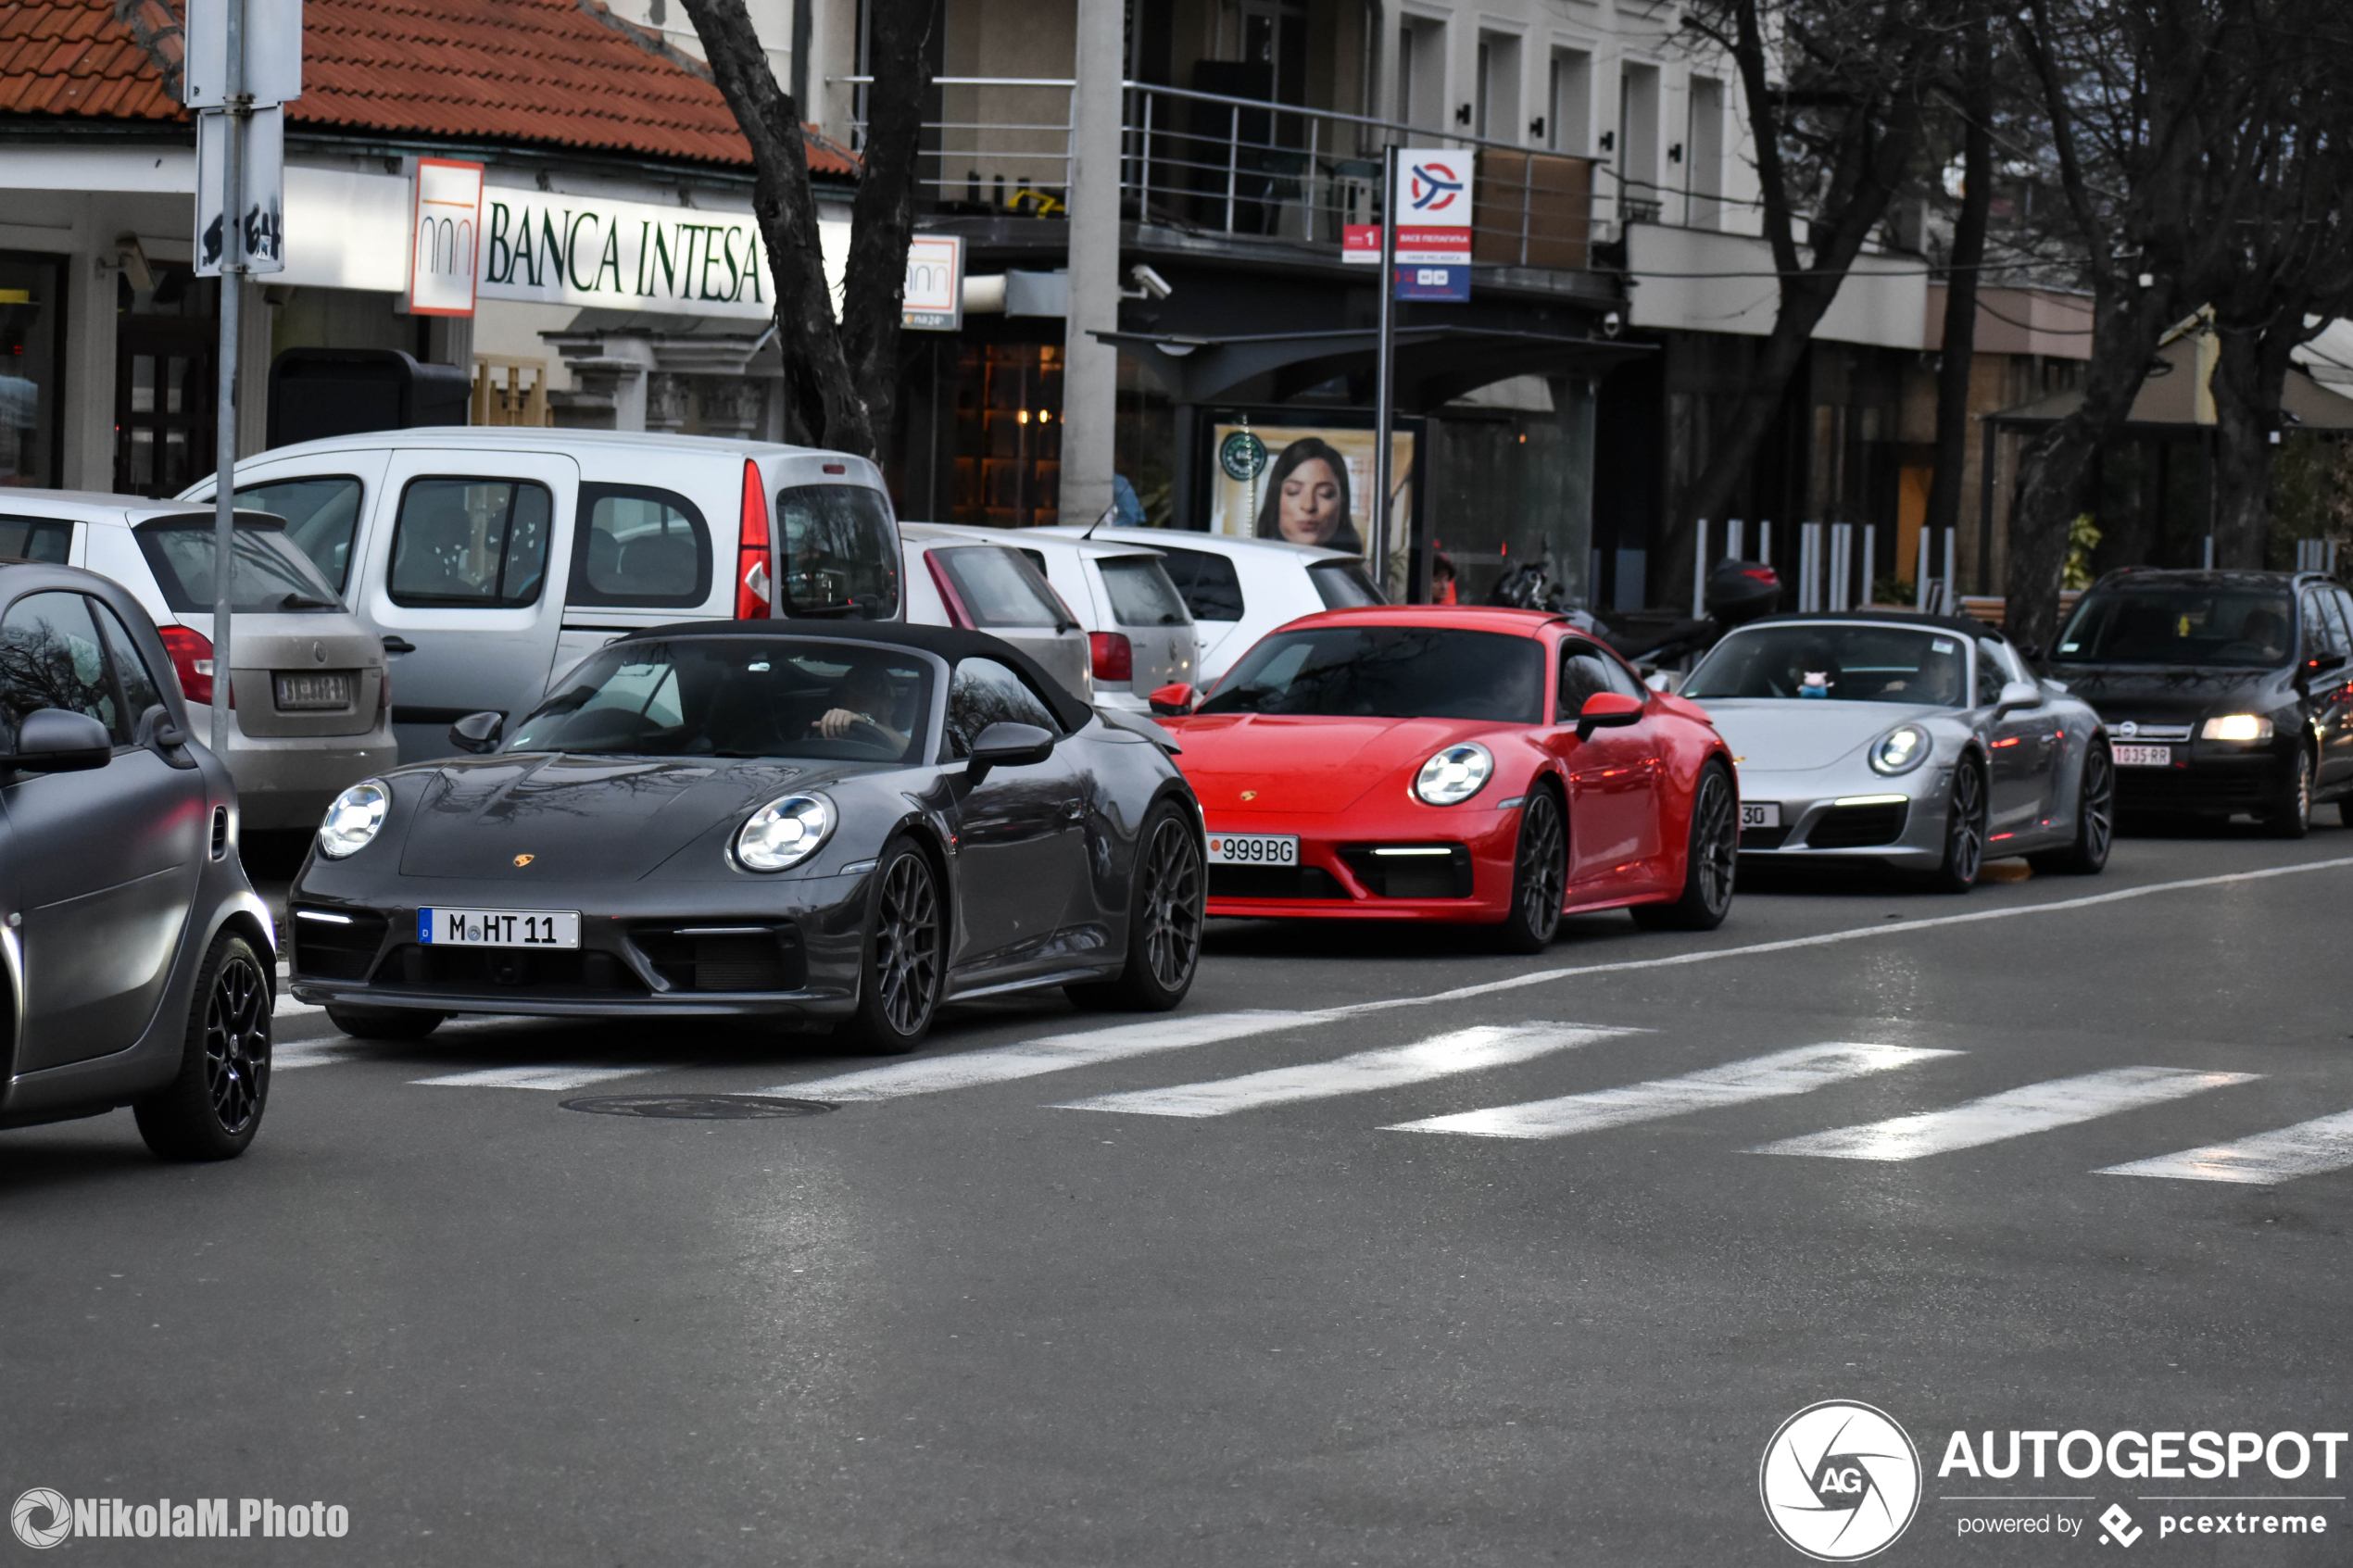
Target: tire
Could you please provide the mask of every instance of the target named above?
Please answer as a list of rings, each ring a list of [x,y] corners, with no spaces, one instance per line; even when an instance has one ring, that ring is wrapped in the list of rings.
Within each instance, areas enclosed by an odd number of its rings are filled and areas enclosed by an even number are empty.
[[[1205,869],[1199,831],[1182,807],[1165,800],[1148,816],[1138,839],[1128,920],[1126,967],[1115,980],[1067,985],[1065,992],[1080,1007],[1111,1010],[1165,1011],[1182,1003],[1197,974],[1205,912]]]
[[[390,1041],[417,1040],[430,1035],[448,1016],[440,1012],[403,1009],[372,1009],[329,1006],[324,1010],[330,1022],[346,1035],[358,1039]]]
[[[2263,819],[2267,834],[2275,838],[2293,840],[2306,838],[2310,826],[2316,758],[2309,746],[2299,746],[2294,767]]]
[[[1566,895],[1567,834],[1560,797],[1549,787],[1540,784],[1530,788],[1522,808],[1516,847],[1510,909],[1493,934],[1496,947],[1507,953],[1532,954],[1545,949],[1556,935]]]
[[[2100,872],[2107,862],[2114,836],[2114,764],[2107,746],[2095,743],[2086,753],[2079,783],[2079,809],[2074,841],[2067,848],[2039,852],[2027,857],[2030,864],[2037,873],[2087,875]]]
[[[1630,914],[1644,928],[1708,931],[1720,925],[1730,910],[1737,868],[1738,820],[1736,791],[1728,768],[1713,759],[1704,766],[1693,793],[1685,884],[1680,897],[1668,903],[1632,906]]]
[[[271,1067],[272,997],[269,967],[250,942],[233,932],[217,937],[198,974],[179,1072],[169,1085],[134,1104],[134,1116],[142,1137],[155,1155],[169,1160],[207,1161],[235,1158],[250,1145],[266,1110]]]
[[[1957,770],[1948,804],[1944,856],[1941,865],[1927,875],[1927,884],[1932,890],[1951,894],[1966,894],[1974,886],[1983,867],[1988,804],[1985,776],[1974,762],[1965,759]]]
[[[929,857],[909,838],[899,837],[887,846],[875,872],[856,1010],[851,1020],[851,1034],[872,1054],[902,1054],[916,1047],[927,1035],[935,1019],[944,985],[947,935],[946,906],[940,880]]]

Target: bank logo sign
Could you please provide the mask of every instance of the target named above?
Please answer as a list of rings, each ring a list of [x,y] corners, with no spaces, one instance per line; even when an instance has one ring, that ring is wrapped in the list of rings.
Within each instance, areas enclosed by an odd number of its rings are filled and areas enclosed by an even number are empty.
[[[1832,1399],[1808,1407],[1785,1421],[1768,1445],[1760,1466],[1759,1484],[1764,1509],[1774,1528],[1790,1546],[1817,1562],[1845,1562],[1869,1558],[1894,1542],[1911,1523],[1920,1500],[1922,1466],[1917,1450],[1903,1427],[1876,1407]]]
[[[484,167],[479,163],[429,157],[418,159],[411,232],[409,308],[414,315],[465,317],[474,314]]]

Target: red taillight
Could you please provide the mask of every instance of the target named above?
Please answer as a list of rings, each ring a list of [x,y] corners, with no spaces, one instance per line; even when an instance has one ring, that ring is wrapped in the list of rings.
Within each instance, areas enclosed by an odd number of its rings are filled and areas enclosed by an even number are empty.
[[[972,629],[973,622],[937,555],[925,551],[925,561],[953,625],[960,628]]]
[[[1744,570],[1743,574],[1762,583],[1778,584],[1777,572],[1771,567],[1753,567]]]
[[[1120,633],[1089,633],[1093,674],[1097,682],[1127,683],[1133,680],[1132,646],[1128,638]]]
[[[214,693],[213,646],[208,638],[191,628],[177,624],[159,627],[159,633],[170,656],[185,701],[210,705]],[[228,706],[235,708],[233,684]]]
[[[735,617],[738,621],[766,619],[771,616],[773,576],[768,508],[757,462],[747,458],[744,469],[739,532],[739,552]]]

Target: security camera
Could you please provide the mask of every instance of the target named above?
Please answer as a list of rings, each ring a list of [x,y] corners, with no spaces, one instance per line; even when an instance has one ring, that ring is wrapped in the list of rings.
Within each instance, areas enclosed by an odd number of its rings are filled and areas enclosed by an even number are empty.
[[[1131,293],[1128,297],[1148,297],[1157,300],[1164,300],[1174,294],[1175,288],[1150,266],[1139,263],[1130,267],[1129,277],[1139,287],[1139,293]]]
[[[1601,319],[1600,327],[1603,335],[1609,338],[1616,338],[1623,330],[1624,322],[1621,313],[1613,309],[1605,313]]]

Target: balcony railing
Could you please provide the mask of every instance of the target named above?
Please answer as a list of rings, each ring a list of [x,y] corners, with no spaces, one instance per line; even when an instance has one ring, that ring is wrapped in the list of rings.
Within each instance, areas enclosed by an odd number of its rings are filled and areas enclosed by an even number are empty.
[[[1480,264],[1583,270],[1594,245],[1615,238],[1622,217],[1657,217],[1656,202],[1595,181],[1603,161],[1355,115],[1130,82],[1123,84],[1121,194],[1124,218],[1198,234],[1245,237],[1337,252],[1347,226],[1380,222],[1382,157],[1390,145],[1449,146],[1476,152],[1472,256]],[[921,182],[938,210],[1053,217],[1067,213],[1074,83],[1063,79],[937,77],[940,113],[925,124]],[[862,88],[870,78],[837,79]]]

